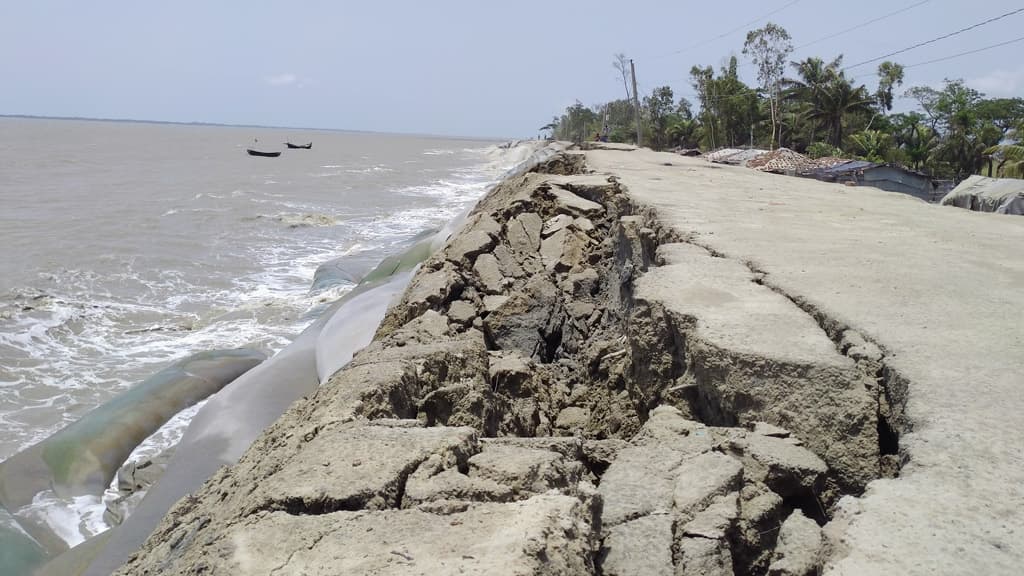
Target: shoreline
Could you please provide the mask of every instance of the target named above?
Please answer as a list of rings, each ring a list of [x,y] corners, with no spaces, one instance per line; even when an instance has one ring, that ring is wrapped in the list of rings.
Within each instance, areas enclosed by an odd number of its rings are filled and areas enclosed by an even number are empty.
[[[984,498],[995,487],[989,471],[970,492],[943,478],[943,461],[961,452],[942,440],[941,418],[955,419],[963,433],[985,439],[974,423],[988,413],[954,414],[934,395],[952,382],[921,362],[936,360],[907,343],[912,335],[871,306],[871,294],[916,312],[912,282],[885,296],[856,282],[864,272],[841,265],[864,248],[856,208],[887,212],[908,225],[908,247],[875,248],[877,273],[920,268],[887,261],[932,232],[933,219],[957,219],[968,230],[992,225],[984,216],[941,214],[893,195],[824,184],[736,172],[667,154],[604,145],[593,151],[561,153],[527,174],[512,175],[481,199],[463,229],[419,269],[398,305],[389,309],[372,342],[306,400],[294,404],[242,457],[172,509],[141,550],[119,573],[257,572],[268,567],[384,573],[493,573],[714,574],[928,572],[986,568],[1000,574],[1021,561],[1022,550],[1004,540],[994,553],[975,537],[1000,516],[994,509],[955,529],[938,525],[938,516],[993,504]],[[1013,392],[1008,349],[983,375],[982,393]],[[836,237],[820,237],[835,253],[800,245],[834,223],[845,223],[855,252],[839,250]],[[975,471],[983,455],[1010,480],[1023,472],[995,448],[959,464]],[[1013,223],[998,223],[986,235],[1024,235]],[[992,339],[1021,334],[1003,319]],[[1020,513],[1010,513],[1005,539],[1021,524]],[[843,291],[869,299],[856,306],[843,302]],[[1007,511],[1022,499],[1011,483]],[[815,265],[802,276],[789,263]],[[949,336],[926,341],[941,351]],[[988,319],[990,306],[971,311]]]
[[[154,481],[167,463],[159,461],[156,466],[147,466],[142,474],[134,475],[130,465],[120,466],[126,448],[134,456],[137,452],[131,449],[132,444],[138,444],[136,437],[155,419],[139,408],[146,403],[156,404],[163,399],[167,404],[164,410],[174,407],[176,374],[172,379],[161,373],[154,376],[154,385],[147,387],[141,384],[110,400],[107,404],[127,406],[132,415],[110,412],[101,414],[107,405],[103,405],[87,415],[90,430],[105,429],[103,438],[95,439],[77,431],[83,428],[71,425],[36,443],[31,444],[0,464],[0,478],[5,487],[36,493],[31,506],[22,506],[23,500],[4,499],[4,504],[15,516],[4,516],[0,531],[4,532],[0,545],[0,555],[5,565],[10,558],[8,552],[18,553],[27,552],[32,546],[19,544],[14,534],[27,527],[32,536],[46,542],[44,559],[54,557],[106,527],[119,524],[121,520],[109,520],[124,516],[124,509],[132,507],[138,502],[139,491]],[[222,429],[226,418],[234,421],[229,445],[218,448],[210,446],[211,437],[204,437],[199,455],[183,456],[186,468],[193,470],[207,466],[198,462],[220,458],[220,452],[230,453],[227,460],[216,463],[209,473],[221,465],[233,463],[248,444],[296,398],[303,394],[306,378],[292,370],[266,384],[275,385],[281,397],[292,394],[275,412],[274,390],[260,384],[253,384],[253,378],[265,381],[267,371],[281,370],[280,366],[259,368],[257,372],[264,373],[262,377],[247,375],[243,394],[232,397],[227,406],[222,402],[212,402],[210,411],[219,413],[211,419],[219,422]],[[469,210],[464,197],[472,185],[473,198],[477,198],[507,168],[518,163],[537,146],[525,142],[525,146],[488,147],[465,152],[468,176],[456,171],[464,184],[448,203],[433,200],[443,207],[458,201],[461,211]],[[361,327],[340,326],[325,338],[317,338],[317,344],[301,354],[311,364],[322,348],[325,356],[324,367],[311,369],[314,373],[309,380],[316,385],[320,370],[334,371],[328,366],[334,362],[344,362],[337,350],[343,349],[353,340],[361,339],[360,331],[365,333],[365,342],[357,347],[369,342],[379,317]],[[319,277],[320,284],[362,284],[360,277],[369,285],[373,279],[378,284],[385,283],[392,268],[405,270],[414,266],[431,251],[410,248],[416,255],[395,254],[386,258],[380,265],[393,264],[386,272],[366,275],[358,262],[351,266],[357,277],[344,276],[345,269],[332,270],[333,277]],[[209,474],[195,474],[195,485],[179,481],[175,483],[182,491],[170,498],[155,520],[161,518],[168,507],[189,489],[197,488]],[[116,471],[121,466],[121,475],[134,476],[121,485],[115,482],[112,489],[109,481],[100,482],[106,486],[92,485],[101,480],[110,480],[105,475],[111,470]],[[316,295],[307,287],[302,292],[303,302],[330,298],[329,294]],[[363,316],[371,313],[378,303],[361,296]],[[386,306],[394,287],[381,290],[380,316]],[[59,459],[48,447],[55,438],[60,440],[61,454]],[[59,476],[59,482],[46,482],[47,467]],[[402,245],[393,243],[385,246],[383,256],[400,249]],[[199,372],[191,370],[182,377],[185,381],[192,377],[205,378]],[[117,434],[121,424],[130,427],[132,434]],[[252,409],[239,414],[237,405],[253,404]],[[45,461],[36,466],[35,454],[41,450]],[[125,504],[125,483],[134,498]],[[21,574],[21,565],[16,562],[11,568]],[[360,324],[361,315],[347,324]],[[211,379],[210,386],[227,384]],[[32,466],[23,466],[27,458],[32,460]],[[72,476],[62,468],[72,466]],[[79,477],[87,477],[88,487],[81,481]],[[161,459],[166,460],[170,453],[161,453]],[[248,437],[243,433],[257,426]],[[138,485],[139,477],[144,477],[144,485]],[[256,400],[248,401],[246,396],[257,396]],[[301,317],[294,322],[304,327]],[[459,151],[457,142],[449,147]],[[204,409],[197,408],[190,411],[203,413]],[[315,312],[308,312],[306,317],[315,317]],[[107,445],[115,445],[116,450],[108,450]],[[421,240],[421,234],[408,242]],[[323,312],[326,306],[319,306],[317,312]],[[136,395],[138,387],[147,388]],[[168,424],[159,428],[162,433],[167,428]],[[352,290],[349,294],[354,297],[358,290]],[[179,468],[180,461],[169,469]],[[213,406],[221,406],[222,410],[213,410]],[[73,498],[67,495],[69,490],[73,492]],[[440,244],[447,237],[442,234]],[[32,564],[40,559],[32,557]],[[242,441],[241,449],[235,446]],[[403,278],[411,276],[411,270]],[[33,494],[21,494],[29,498]]]

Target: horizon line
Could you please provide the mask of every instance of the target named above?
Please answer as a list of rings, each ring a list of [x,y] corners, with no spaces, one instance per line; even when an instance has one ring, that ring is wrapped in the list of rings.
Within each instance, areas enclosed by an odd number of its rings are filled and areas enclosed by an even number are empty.
[[[290,126],[251,124],[234,124],[218,122],[200,121],[182,121],[124,118],[76,116],[63,116],[28,114],[0,114],[0,118],[10,118],[104,122],[175,125],[188,126],[201,126],[243,128],[257,128],[277,130],[301,130],[369,134],[413,136],[442,139],[490,141],[503,141],[514,140],[522,138],[474,136],[459,136],[425,133],[411,133],[341,128],[322,128],[302,126]]]

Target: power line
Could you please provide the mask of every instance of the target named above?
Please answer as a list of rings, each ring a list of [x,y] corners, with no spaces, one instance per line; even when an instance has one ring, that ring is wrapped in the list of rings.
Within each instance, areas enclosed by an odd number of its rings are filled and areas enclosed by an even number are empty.
[[[753,20],[714,37],[696,43],[681,49],[654,57],[652,60],[664,58],[669,56],[681,54],[710,43],[719,40],[737,32],[745,29],[796,4],[802,0],[791,0],[791,1],[775,10],[760,16]]]
[[[882,21],[931,2],[933,0],[920,0],[920,1],[900,9],[872,19],[842,30],[800,45],[794,48],[794,52],[818,43],[847,34],[848,33]],[[750,68],[751,64],[746,62],[737,62],[737,69],[746,69]],[[681,78],[670,81],[684,81],[689,80],[686,78]],[[779,9],[772,13],[773,14],[788,7],[788,5]],[[687,49],[676,52],[681,53]]]
[[[916,44],[906,48],[889,53],[885,55],[860,62],[843,68],[844,71],[881,60],[925,46],[966,32],[1005,18],[1019,13],[1024,12],[1024,7],[1018,9],[953,32],[922,42]]]
[[[959,53],[952,55],[927,61],[904,66],[904,69],[907,69],[926,65],[944,61],[989,50],[1023,41],[1024,41],[1024,36],[1015,39],[976,49]]]
[[[878,22],[908,11],[912,9],[931,2],[933,0],[923,0],[914,4],[867,21],[835,33],[817,39],[795,47],[793,51],[797,51],[820,42],[841,36],[853,31]]]
[[[864,61],[842,68],[843,71],[881,60],[964,33],[1005,18],[1024,12],[1024,7],[1006,13],[958,30],[879,57]],[[913,4],[846,29],[798,46],[793,50],[798,50],[825,40],[840,36],[853,31],[892,17],[930,2],[932,0],[922,0]],[[948,60],[1024,41],[1024,37],[936,59],[904,66],[907,69]],[[725,33],[709,41],[721,38],[771,15],[787,8],[799,0],[796,0],[750,23]],[[750,98],[749,94],[737,94],[708,99],[708,103],[716,102],[737,98]],[[848,78],[852,81],[877,74],[868,74]],[[703,42],[673,53],[677,54],[693,48],[706,42]],[[742,64],[737,67],[743,68]],[[699,99],[699,95],[694,96]]]
[[[1013,39],[975,49],[961,52],[938,58],[903,66],[904,69],[909,69],[945,61],[990,50],[1017,43],[1024,42],[1024,35]],[[707,99],[708,104],[735,99],[743,99],[756,97],[756,92],[752,91],[748,93],[727,95]],[[870,73],[846,78],[851,82],[871,76],[876,76],[878,73]],[[695,94],[694,97],[699,99],[699,94]]]

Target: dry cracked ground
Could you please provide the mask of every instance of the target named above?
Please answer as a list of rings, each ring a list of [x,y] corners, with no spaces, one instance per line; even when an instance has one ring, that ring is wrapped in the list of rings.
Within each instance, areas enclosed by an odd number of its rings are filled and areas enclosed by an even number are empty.
[[[823,527],[839,497],[860,494],[871,479],[899,474],[896,453],[900,404],[878,348],[855,332],[834,325],[759,281],[758,271],[710,252],[659,226],[656,215],[633,203],[613,176],[588,173],[583,156],[566,151],[530,172],[504,181],[479,203],[464,229],[420,269],[400,303],[389,311],[374,341],[314,395],[296,404],[259,439],[236,466],[221,470],[195,494],[180,501],[120,574],[402,574],[805,575],[818,573],[831,543]],[[701,304],[718,303],[716,318],[700,317]]]

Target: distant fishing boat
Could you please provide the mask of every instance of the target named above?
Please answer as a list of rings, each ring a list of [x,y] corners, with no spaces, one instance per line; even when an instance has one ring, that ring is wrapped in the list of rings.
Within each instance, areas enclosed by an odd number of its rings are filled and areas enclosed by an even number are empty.
[[[247,153],[251,156],[268,157],[277,157],[281,155],[280,151],[273,152],[269,152],[259,151],[251,149],[247,149]]]
[[[310,142],[304,145],[294,144],[290,142],[286,142],[286,147],[290,149],[311,149],[312,143]]]

